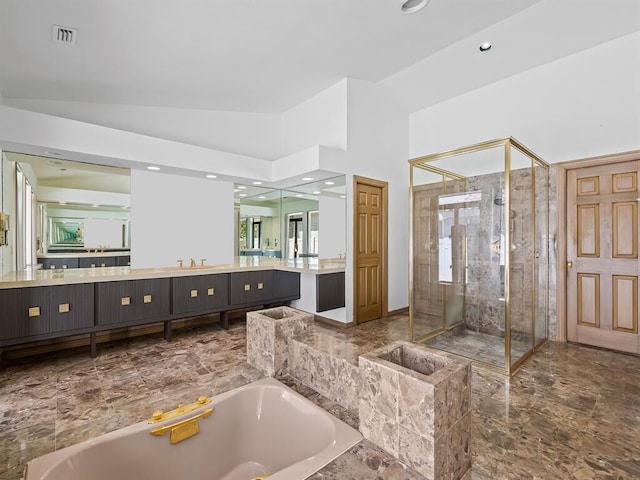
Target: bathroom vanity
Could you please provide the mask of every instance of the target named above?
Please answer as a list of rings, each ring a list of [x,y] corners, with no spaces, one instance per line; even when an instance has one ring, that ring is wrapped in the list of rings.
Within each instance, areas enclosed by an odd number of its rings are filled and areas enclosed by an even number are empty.
[[[290,302],[301,298],[301,274],[325,275],[338,273],[345,268],[331,264],[326,268],[308,261],[290,261],[271,258],[259,259],[239,257],[232,265],[175,268],[135,269],[128,267],[104,267],[13,272],[0,278],[0,308],[2,315],[0,322],[0,348],[48,339],[89,333],[92,357],[96,355],[96,335],[99,331],[156,323],[164,323],[165,339],[171,340],[171,321],[219,312],[223,328],[228,328],[228,315],[230,311]]]

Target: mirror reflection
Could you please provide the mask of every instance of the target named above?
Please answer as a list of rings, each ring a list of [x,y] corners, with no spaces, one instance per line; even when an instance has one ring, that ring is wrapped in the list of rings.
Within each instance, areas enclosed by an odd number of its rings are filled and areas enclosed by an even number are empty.
[[[346,188],[344,175],[320,181],[296,186],[283,190],[271,189],[245,185],[235,185],[237,229],[236,236],[237,254],[241,256],[267,256],[290,259],[305,258],[336,258],[346,252]]]
[[[107,257],[110,252],[117,252],[127,256],[130,248],[130,175],[127,169],[94,165],[57,158],[51,158],[8,152],[4,152],[2,160],[3,211],[10,216],[10,232],[3,256],[2,273],[36,267],[55,268],[56,262],[51,259],[57,255],[88,254],[92,252]],[[109,260],[89,262],[86,266],[120,264],[129,260],[124,258],[118,260],[115,256]],[[58,262],[62,268],[77,268],[78,260]]]

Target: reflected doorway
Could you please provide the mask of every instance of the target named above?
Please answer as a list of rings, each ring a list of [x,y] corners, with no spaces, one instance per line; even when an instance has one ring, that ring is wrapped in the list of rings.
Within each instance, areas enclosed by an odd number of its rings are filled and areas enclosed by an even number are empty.
[[[303,212],[287,214],[288,222],[287,249],[288,250],[287,258],[298,258],[299,254],[299,249],[304,243],[304,230],[302,225],[303,221]]]

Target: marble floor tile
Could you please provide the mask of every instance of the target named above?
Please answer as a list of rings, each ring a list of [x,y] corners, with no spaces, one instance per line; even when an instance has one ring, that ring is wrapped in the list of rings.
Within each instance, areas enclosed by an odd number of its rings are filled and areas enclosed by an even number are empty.
[[[19,480],[27,460],[148,418],[155,409],[167,410],[203,395],[212,396],[261,378],[263,374],[246,363],[245,324],[236,319],[227,332],[215,324],[175,331],[172,342],[165,342],[160,334],[100,345],[97,358],[91,360],[85,348],[9,361],[0,371],[0,480]],[[463,480],[592,480],[628,480],[640,478],[640,357],[589,347],[548,342],[510,379],[491,371],[474,367],[472,377],[472,439],[473,467]],[[313,476],[312,480],[423,480],[421,476],[365,439]],[[343,330],[322,325],[323,342],[350,357],[408,337],[408,317],[398,315]],[[350,425],[358,427],[358,416],[288,376],[280,380]]]

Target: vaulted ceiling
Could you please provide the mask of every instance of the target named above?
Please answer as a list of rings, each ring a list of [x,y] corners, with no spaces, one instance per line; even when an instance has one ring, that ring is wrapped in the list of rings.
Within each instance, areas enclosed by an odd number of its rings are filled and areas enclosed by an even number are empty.
[[[636,0],[431,0],[425,9],[411,15],[399,11],[403,0],[0,0],[0,95],[5,99],[35,99],[158,106],[248,112],[280,113],[346,77],[382,83],[398,90],[420,108],[640,29],[640,2]],[[51,40],[54,25],[77,29],[76,43],[68,45]],[[489,39],[495,47],[483,55],[476,46]]]

